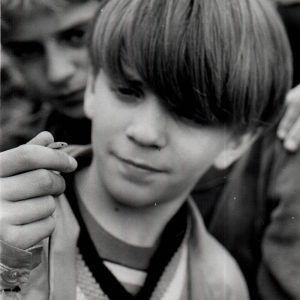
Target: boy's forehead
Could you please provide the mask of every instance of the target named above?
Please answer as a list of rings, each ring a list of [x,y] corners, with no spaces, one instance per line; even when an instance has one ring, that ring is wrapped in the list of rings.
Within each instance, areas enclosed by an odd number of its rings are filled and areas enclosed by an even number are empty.
[[[33,11],[28,14],[19,15],[15,19],[9,35],[6,40],[21,41],[40,39],[45,39],[62,31],[67,30],[75,26],[89,22],[93,17],[99,5],[99,1],[94,0],[82,3],[70,3],[65,7],[55,10],[39,10]]]

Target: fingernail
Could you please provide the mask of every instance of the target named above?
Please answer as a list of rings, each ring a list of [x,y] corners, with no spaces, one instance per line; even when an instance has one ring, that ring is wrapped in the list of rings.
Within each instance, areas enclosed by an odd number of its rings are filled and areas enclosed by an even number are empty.
[[[287,140],[284,144],[285,148],[290,151],[295,151],[297,149],[297,145],[295,141],[293,140]]]
[[[54,142],[50,144],[46,147],[53,149],[59,150],[67,147],[68,145],[67,143],[63,142]]]

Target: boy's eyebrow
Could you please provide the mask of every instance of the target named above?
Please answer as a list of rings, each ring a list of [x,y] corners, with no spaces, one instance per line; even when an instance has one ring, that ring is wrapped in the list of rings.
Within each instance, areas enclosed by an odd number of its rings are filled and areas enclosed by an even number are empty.
[[[145,87],[145,86],[142,80],[137,79],[133,78],[129,78],[126,74],[124,80],[119,78],[120,79],[110,79],[109,77],[109,82],[112,86],[116,86],[120,85],[125,84],[134,88],[138,88],[141,89]]]
[[[40,45],[39,41],[35,40],[14,40],[6,42],[4,40],[3,45],[6,48],[10,49],[11,48],[16,48],[24,46],[29,46],[29,45],[33,47],[36,46]]]
[[[141,79],[137,79],[128,77],[125,77],[125,82],[129,87],[137,89],[144,89],[146,86],[142,80]]]
[[[87,27],[90,25],[90,21],[86,20],[88,21],[84,21],[74,24],[70,24],[69,26],[65,27],[62,28],[58,30],[57,35],[59,35],[68,31],[71,31],[78,28]]]
[[[59,28],[55,31],[54,35],[56,36],[60,36],[60,35],[78,28],[84,27],[86,26],[87,28],[90,24],[91,20],[89,19],[85,20],[81,20],[77,22],[71,23],[64,27]],[[1,43],[9,44],[20,43],[35,42],[39,42],[43,40],[43,38],[39,38],[37,37],[35,38],[31,37],[21,36],[19,37],[5,40]]]
[[[140,77],[140,76],[135,73],[137,72],[131,71],[133,70],[129,67],[125,66],[123,67],[124,77],[125,77],[127,82],[131,85],[138,87],[143,87],[145,85],[143,81]]]
[[[128,85],[130,85],[137,88],[141,88],[145,86],[144,85],[142,81],[140,80],[132,79],[130,79],[126,81],[130,84]]]

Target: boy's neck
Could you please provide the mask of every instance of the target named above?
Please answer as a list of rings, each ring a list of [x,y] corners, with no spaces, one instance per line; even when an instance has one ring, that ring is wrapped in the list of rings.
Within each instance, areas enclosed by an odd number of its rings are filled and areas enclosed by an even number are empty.
[[[91,214],[95,219],[104,229],[117,238],[133,245],[144,247],[152,247],[158,242],[160,235],[168,222],[176,213],[185,200],[165,203],[161,205],[159,203],[155,206],[139,208],[135,208],[122,205],[116,201],[105,192],[100,183],[96,166],[92,163],[90,166],[78,172],[75,177],[75,184],[81,199]]]

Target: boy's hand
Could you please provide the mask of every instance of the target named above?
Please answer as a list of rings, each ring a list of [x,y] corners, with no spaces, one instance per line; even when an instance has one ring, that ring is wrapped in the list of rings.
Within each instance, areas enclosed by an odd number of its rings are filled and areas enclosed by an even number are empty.
[[[300,143],[300,84],[299,84],[289,92],[286,98],[287,109],[279,125],[277,133],[279,138],[283,140],[285,148],[290,151],[294,151],[298,150]]]
[[[55,227],[53,215],[56,205],[54,197],[63,193],[65,188],[65,182],[61,175],[54,171],[63,172],[71,172],[75,170],[77,165],[75,159],[69,156],[64,152],[51,149],[46,146],[53,142],[53,138],[51,134],[47,132],[42,132],[27,144],[4,152],[0,153],[0,239],[5,242],[17,248],[26,249],[34,245],[51,234]]]

